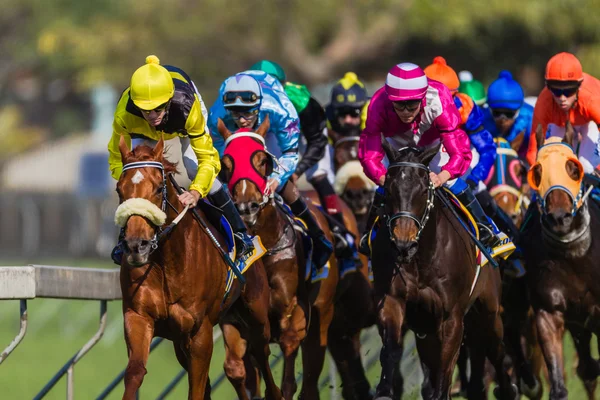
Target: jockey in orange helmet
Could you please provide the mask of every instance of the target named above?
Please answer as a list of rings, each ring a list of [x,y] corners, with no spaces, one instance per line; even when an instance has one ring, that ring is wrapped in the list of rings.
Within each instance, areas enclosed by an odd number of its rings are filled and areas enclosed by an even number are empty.
[[[600,162],[600,143],[598,129],[600,122],[600,80],[582,71],[582,67],[578,59],[572,54],[564,52],[552,57],[547,64],[545,74],[546,86],[542,91],[535,106],[532,127],[534,131],[540,123],[547,136],[564,137],[566,120],[569,120],[575,129],[582,137],[575,149],[586,173],[590,173],[597,169]],[[531,135],[527,156],[528,162],[532,165],[536,162],[537,142],[535,135]]]

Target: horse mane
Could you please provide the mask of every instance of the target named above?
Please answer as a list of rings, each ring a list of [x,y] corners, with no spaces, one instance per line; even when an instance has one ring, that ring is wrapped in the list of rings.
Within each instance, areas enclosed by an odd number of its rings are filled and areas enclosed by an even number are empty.
[[[165,158],[163,153],[159,158],[155,157],[154,150],[153,148],[146,145],[140,145],[133,149],[127,156],[127,163],[131,162],[144,161],[157,161],[162,163],[164,167],[166,173],[177,173],[177,167],[178,163],[174,163]],[[168,148],[165,148],[165,154],[168,150]]]

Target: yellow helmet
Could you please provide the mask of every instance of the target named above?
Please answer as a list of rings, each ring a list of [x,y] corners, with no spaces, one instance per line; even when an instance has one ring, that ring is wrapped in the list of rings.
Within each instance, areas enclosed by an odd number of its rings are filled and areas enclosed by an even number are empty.
[[[174,95],[174,85],[173,80],[168,70],[161,66],[158,57],[151,55],[146,58],[146,64],[137,69],[132,76],[130,87],[130,95],[134,104],[141,109],[146,110],[152,110],[163,104],[168,102]]]

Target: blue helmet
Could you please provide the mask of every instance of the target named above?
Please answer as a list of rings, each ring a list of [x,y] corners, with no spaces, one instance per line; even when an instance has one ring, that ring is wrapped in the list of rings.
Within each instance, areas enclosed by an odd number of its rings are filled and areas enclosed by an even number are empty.
[[[246,74],[240,73],[230,77],[225,82],[225,86],[223,92],[223,103],[225,108],[247,109],[249,111],[259,108],[262,100],[262,91],[258,82],[255,78]]]
[[[487,102],[490,108],[495,108],[517,110],[521,108],[524,100],[524,93],[519,83],[515,81],[509,71],[504,70],[499,73],[499,78],[492,82],[488,89]]]

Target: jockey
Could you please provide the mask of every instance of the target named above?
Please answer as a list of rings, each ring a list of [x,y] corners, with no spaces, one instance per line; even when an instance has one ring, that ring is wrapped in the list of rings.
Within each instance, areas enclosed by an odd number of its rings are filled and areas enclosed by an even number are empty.
[[[321,105],[311,94],[306,86],[288,82],[283,68],[277,63],[267,60],[262,60],[251,66],[250,70],[264,71],[277,80],[283,85],[285,92],[299,115],[301,132],[306,140],[306,148],[290,180],[295,183],[300,176],[305,173],[307,179],[317,192],[321,203],[328,214],[337,222],[332,225],[332,233],[336,236],[335,247],[336,255],[341,258],[345,255],[351,256],[352,251],[346,235],[346,230],[340,205],[340,200],[332,185],[334,177],[332,162],[325,132],[326,123],[325,112]]]
[[[355,73],[351,72],[347,72],[332,88],[330,96],[330,102],[326,107],[328,131],[333,131],[334,136],[342,136],[346,137],[359,136],[365,125],[369,100],[366,89]]]
[[[485,89],[483,85],[480,81],[474,79],[472,75],[469,71],[460,71],[459,76],[460,85],[458,91],[459,93],[463,93],[469,96],[474,101],[477,106],[483,107],[487,101],[486,93]]]
[[[489,193],[484,182],[488,176],[495,161],[497,148],[491,134],[484,126],[484,113],[483,108],[475,104],[471,97],[463,93],[458,92],[459,80],[455,71],[448,65],[443,57],[436,57],[433,63],[423,70],[429,79],[436,80],[444,84],[450,91],[461,118],[461,128],[469,135],[473,157],[470,167],[462,178],[467,182],[488,216],[498,223],[504,232],[508,232],[513,240],[518,234],[518,230],[509,216],[498,207]]]
[[[270,128],[266,138],[267,149],[278,158],[278,166],[268,178],[267,192],[271,193],[278,192],[290,207],[295,216],[303,220],[315,246],[313,257],[314,264],[319,268],[326,264],[333,250],[331,242],[327,239],[301,196],[294,182],[290,180],[298,164],[298,149],[300,134],[299,117],[281,84],[266,72],[253,70],[249,70],[230,77],[224,81],[219,90],[219,97],[210,110],[208,125],[211,129],[215,146],[222,155],[225,144],[223,139],[218,133],[217,126],[218,118],[222,119],[228,129],[233,132],[241,128],[254,128],[260,125],[268,114],[270,122]]]
[[[411,62],[395,65],[388,73],[385,86],[381,88],[374,94],[369,107],[366,126],[361,135],[358,155],[367,176],[379,185],[383,187],[387,170],[382,163],[384,156],[381,140],[382,135],[398,147],[409,146],[435,146],[441,141],[443,148],[429,166],[431,170],[430,178],[435,187],[445,184],[469,210],[479,225],[481,241],[492,249],[491,254],[506,257],[514,250],[514,246],[508,237],[497,229],[493,223],[486,215],[471,189],[460,177],[468,170],[472,157],[468,137],[460,127],[461,116],[456,107],[451,93],[442,83],[429,79],[421,68]],[[378,190],[369,214],[368,229],[372,226],[378,210],[383,202],[383,194]],[[368,230],[361,240],[361,251],[368,253],[367,240]]]
[[[156,56],[151,55],[146,58],[146,64],[137,69],[132,76],[130,86],[123,93],[119,101],[114,115],[113,134],[108,146],[109,156],[109,165],[113,178],[119,180],[123,166],[119,146],[120,137],[124,136],[132,149],[141,144],[154,145],[162,138],[167,139],[180,138],[183,162],[189,178],[192,182],[188,191],[179,195],[179,201],[194,208],[200,199],[206,197],[222,211],[231,224],[238,247],[238,259],[254,251],[252,238],[248,236],[245,225],[225,188],[216,177],[220,169],[219,155],[213,146],[206,124],[206,108],[193,82],[185,72],[178,68],[166,65],[162,66]],[[122,242],[124,235],[123,229],[118,244],[112,254],[113,259],[119,266],[122,253]]]
[[[525,159],[530,136],[533,116],[533,107],[524,102],[524,93],[519,83],[513,79],[509,71],[501,71],[497,79],[488,87],[488,107],[485,111],[484,122],[485,127],[491,132],[494,137],[504,137],[510,144],[522,131],[524,134],[523,142],[518,152],[520,157]]]
[[[545,74],[546,87],[542,90],[535,106],[531,130],[535,132],[539,123],[548,136],[564,137],[566,120],[570,121],[574,128],[581,136],[581,141],[576,136],[576,152],[585,172],[600,174],[598,167],[600,160],[600,144],[598,128],[600,121],[600,81],[594,77],[583,72],[579,60],[572,54],[564,52],[552,57],[547,64]],[[527,156],[527,160],[531,165],[535,165],[537,150],[537,141],[535,135],[531,135]]]

